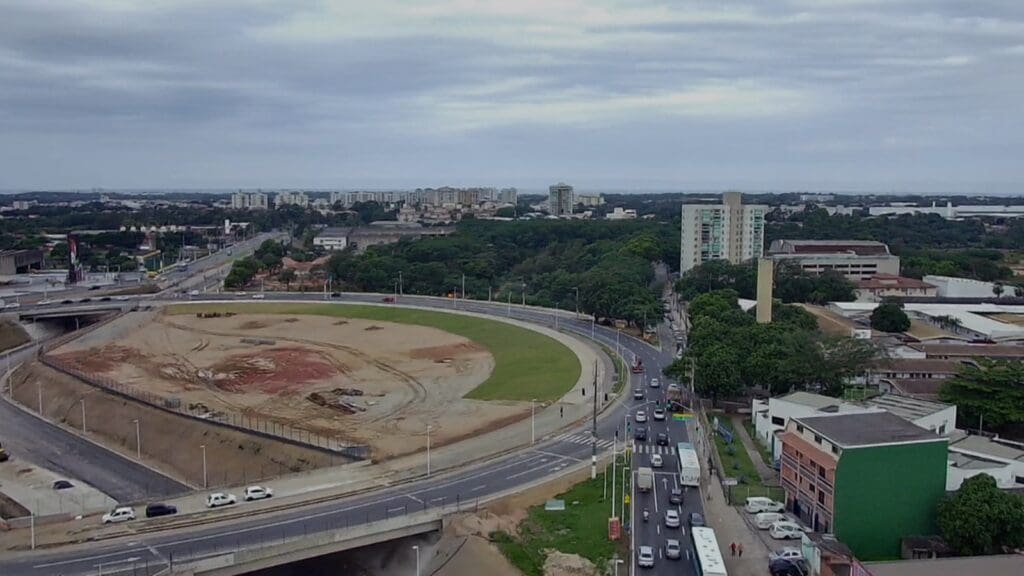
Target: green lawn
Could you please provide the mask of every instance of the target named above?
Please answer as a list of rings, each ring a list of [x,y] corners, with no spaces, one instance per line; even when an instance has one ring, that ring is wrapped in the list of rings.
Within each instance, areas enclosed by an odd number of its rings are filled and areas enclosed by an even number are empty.
[[[764,463],[770,467],[773,465],[773,459],[769,448],[762,443],[757,435],[752,419],[744,418],[743,422],[748,434],[752,439],[760,454]]]
[[[626,385],[630,375],[629,367],[623,359],[615,354],[613,350],[603,345],[600,346],[605,353],[612,361],[617,368],[617,377],[613,389],[615,393],[621,392]]]
[[[717,434],[714,437],[714,443],[724,469],[719,472],[719,476],[736,478],[740,481],[738,485],[730,487],[730,503],[735,504],[742,503],[744,499],[750,496],[767,496],[777,499],[783,498],[783,490],[778,487],[767,487],[763,485],[754,465],[739,439],[735,438],[731,445],[721,436]],[[722,427],[732,431],[731,422],[720,418]]]
[[[560,512],[546,511],[543,505],[531,507],[526,518],[520,525],[517,533],[513,535],[503,532],[491,533],[491,538],[510,562],[527,576],[542,576],[547,550],[557,550],[564,553],[578,554],[594,563],[601,570],[617,553],[620,558],[627,557],[628,533],[623,529],[618,543],[608,540],[608,524],[611,502],[604,498],[606,484],[603,474],[599,474],[595,480],[586,480],[555,498],[565,501],[566,509]],[[617,511],[621,509],[622,487],[616,484]],[[608,491],[610,496],[611,485],[609,477]],[[628,479],[626,493],[630,491]],[[619,472],[618,481],[622,478]]]
[[[554,339],[531,330],[489,319],[424,310],[396,307],[338,304],[302,304],[280,303],[254,304],[224,304],[177,305],[167,308],[170,314],[192,314],[203,311],[217,311],[247,314],[306,314],[394,322],[432,327],[464,337],[488,349],[494,358],[495,366],[489,378],[468,394],[466,398],[482,400],[555,401],[570,390],[580,377],[581,367],[577,356],[566,346]]]

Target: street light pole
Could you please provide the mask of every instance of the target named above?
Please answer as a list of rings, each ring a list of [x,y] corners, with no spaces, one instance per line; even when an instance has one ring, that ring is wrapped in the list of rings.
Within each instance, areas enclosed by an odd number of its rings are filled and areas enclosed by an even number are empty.
[[[206,448],[205,444],[200,446],[202,453],[203,484],[205,490],[208,486],[207,463]]]
[[[140,423],[138,419],[134,419],[133,422],[135,425],[136,430],[137,450],[137,459],[141,460],[141,440],[140,427]]]
[[[507,316],[510,317],[511,315],[511,291],[510,289],[507,295],[508,297],[507,308]]]
[[[462,282],[461,286],[462,288],[461,297],[464,301],[466,299],[465,288],[465,274],[462,274]]]
[[[427,424],[426,433],[426,456],[427,454],[426,467],[427,477],[429,478],[431,469],[430,462],[430,436],[431,426]]]
[[[403,296],[404,296],[403,271],[399,271],[399,294]]]
[[[577,320],[579,317],[579,287],[577,286],[578,287],[574,287],[575,293],[575,302],[576,314]]]
[[[524,280],[522,283],[522,305],[525,306],[525,296],[526,284]]]
[[[82,417],[82,430],[83,434],[87,434],[86,421],[86,412],[84,399],[83,397],[80,401]]]
[[[416,556],[416,573],[415,571],[416,576],[420,576],[420,548],[417,544],[412,547],[415,552]]]
[[[535,443],[535,408],[536,398],[531,399],[531,445]]]

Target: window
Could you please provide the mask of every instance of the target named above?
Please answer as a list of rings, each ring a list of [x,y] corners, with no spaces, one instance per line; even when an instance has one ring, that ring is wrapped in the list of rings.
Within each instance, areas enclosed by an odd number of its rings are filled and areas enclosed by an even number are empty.
[[[822,438],[820,435],[816,434],[814,436],[815,443],[822,444]]]
[[[824,478],[826,478],[825,469],[824,467],[819,465],[818,468],[818,473],[819,477]]]
[[[804,432],[804,428],[802,425],[798,424],[796,425],[796,429],[798,433],[802,433]]]
[[[941,435],[945,435],[946,431],[946,426],[947,425],[943,424],[939,426],[938,430],[938,434]]]
[[[825,493],[821,491],[819,491],[817,495],[817,497],[818,503],[824,505],[825,503]]]
[[[774,416],[770,418],[773,425],[782,426],[786,425],[785,424],[785,420],[786,419]]]
[[[839,449],[836,445],[832,445],[831,448],[831,452],[838,455],[840,453]]]

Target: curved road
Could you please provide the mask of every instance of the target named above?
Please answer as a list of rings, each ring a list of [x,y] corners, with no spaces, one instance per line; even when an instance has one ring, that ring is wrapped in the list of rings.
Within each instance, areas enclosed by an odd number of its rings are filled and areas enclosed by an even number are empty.
[[[21,555],[0,561],[0,575],[36,575],[153,574],[165,571],[172,562],[219,554],[242,547],[254,547],[340,527],[356,525],[435,507],[469,506],[477,500],[559,475],[568,467],[591,461],[590,421],[586,426],[485,464],[373,492],[279,512],[173,532],[160,532],[89,545],[87,549],[70,549]],[[652,545],[659,551],[668,535],[658,520],[668,503],[669,473],[677,468],[673,455],[664,451],[664,475],[659,475],[656,490],[639,496],[638,508],[647,507],[653,512],[651,522],[638,524],[634,545]],[[475,301],[459,301],[456,309],[553,325],[555,314],[541,310]],[[635,355],[645,364],[650,375],[659,375],[672,356],[636,339],[622,336],[618,341],[625,356]],[[625,436],[624,418],[634,407],[620,402],[597,419],[597,438],[603,452],[617,433],[620,440]],[[683,423],[651,422],[649,441],[637,446],[634,463],[645,463],[658,449],[652,441],[659,431],[670,435],[670,447],[687,438]],[[614,350],[616,346],[617,331],[562,315],[558,321],[559,328],[593,338]],[[643,571],[650,574],[694,574],[692,563],[663,560],[659,553],[655,569]],[[452,309],[451,300],[403,295],[399,304]],[[277,295],[267,293],[264,299],[323,301],[323,294]],[[380,302],[380,295],[345,294],[343,298],[331,298],[332,302]],[[702,510],[700,496],[685,498],[682,515]],[[653,402],[665,388],[649,388],[646,399],[635,403]],[[686,549],[689,541],[680,533],[676,536]],[[232,295],[220,295],[217,299],[238,300]]]

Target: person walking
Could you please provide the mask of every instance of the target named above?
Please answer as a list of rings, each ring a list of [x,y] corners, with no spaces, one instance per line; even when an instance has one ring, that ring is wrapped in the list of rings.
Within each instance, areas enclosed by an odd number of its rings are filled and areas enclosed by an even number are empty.
[[[743,547],[741,542],[737,547],[737,553],[738,557],[742,557],[743,551]]]
[[[731,554],[732,556],[736,556],[737,550],[737,545],[734,541],[730,544]]]
[[[562,406],[560,406],[560,418],[563,418],[564,416],[564,407]]]

